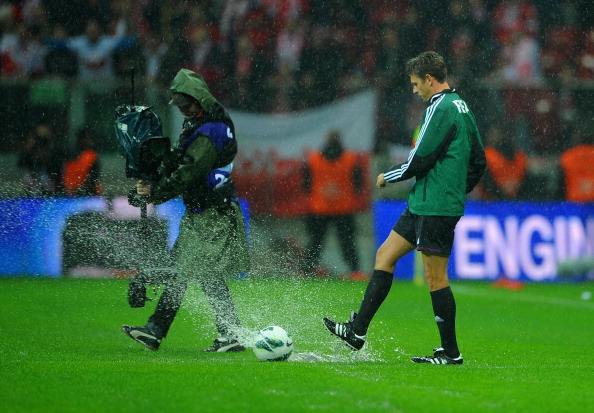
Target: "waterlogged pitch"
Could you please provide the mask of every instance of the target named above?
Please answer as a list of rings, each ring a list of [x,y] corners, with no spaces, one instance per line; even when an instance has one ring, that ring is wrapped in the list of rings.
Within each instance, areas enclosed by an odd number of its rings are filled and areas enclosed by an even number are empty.
[[[457,299],[459,344],[466,360],[462,366],[417,365],[409,357],[429,354],[439,343],[427,287],[397,281],[368,332],[368,343],[360,352],[352,352],[322,327],[322,316],[346,321],[351,309],[357,310],[367,283],[332,280],[308,280],[253,277],[229,282],[247,337],[252,337],[263,326],[282,326],[294,339],[293,351],[286,363],[259,362],[251,349],[237,353],[201,353],[216,336],[213,317],[199,288],[191,288],[176,320],[158,352],[147,351],[120,332],[120,324],[142,325],[155,307],[154,301],[139,309],[128,308],[126,297],[127,280],[0,278],[0,405],[5,412],[182,412],[299,412],[310,411],[337,412],[530,412],[534,411],[573,412],[590,411],[594,393],[591,383],[594,372],[590,349],[594,340],[594,304],[592,283],[527,284],[520,291],[494,287],[490,283],[455,282],[452,287]]]

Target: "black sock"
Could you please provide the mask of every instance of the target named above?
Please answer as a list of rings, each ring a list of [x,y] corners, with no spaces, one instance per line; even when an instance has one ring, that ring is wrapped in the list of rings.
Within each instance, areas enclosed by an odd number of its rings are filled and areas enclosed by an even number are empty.
[[[455,325],[456,309],[456,305],[454,297],[450,287],[449,286],[438,290],[430,292],[432,301],[433,309],[441,340],[441,346],[449,357],[455,358],[459,356],[460,354],[457,343]]]
[[[372,319],[390,291],[393,280],[393,274],[382,270],[374,270],[365,292],[363,300],[359,311],[353,323],[353,329],[356,334],[361,335],[365,335]]]

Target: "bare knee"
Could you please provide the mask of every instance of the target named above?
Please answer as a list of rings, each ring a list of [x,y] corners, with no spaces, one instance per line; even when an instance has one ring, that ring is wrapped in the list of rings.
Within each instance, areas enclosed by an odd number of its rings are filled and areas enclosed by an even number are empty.
[[[398,259],[395,259],[380,248],[376,253],[374,269],[393,273]]]
[[[423,260],[425,276],[430,289],[430,291],[435,291],[449,286],[449,282],[447,272],[447,265],[449,257],[445,256],[423,253]]]
[[[391,232],[388,237],[376,252],[375,269],[393,273],[397,262],[401,257],[414,250],[415,246],[406,240],[394,231]]]
[[[445,288],[449,286],[449,281],[447,275],[437,277],[433,277],[429,276],[426,275],[427,284],[428,284],[430,291],[434,291],[439,290]]]

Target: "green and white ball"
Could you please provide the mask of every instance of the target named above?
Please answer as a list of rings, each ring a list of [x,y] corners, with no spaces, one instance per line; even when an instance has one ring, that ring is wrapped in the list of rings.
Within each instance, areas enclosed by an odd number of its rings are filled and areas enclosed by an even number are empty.
[[[293,341],[291,336],[282,328],[278,326],[268,326],[259,331],[256,335],[253,351],[257,358],[261,361],[282,361],[287,360],[292,353],[293,349]]]

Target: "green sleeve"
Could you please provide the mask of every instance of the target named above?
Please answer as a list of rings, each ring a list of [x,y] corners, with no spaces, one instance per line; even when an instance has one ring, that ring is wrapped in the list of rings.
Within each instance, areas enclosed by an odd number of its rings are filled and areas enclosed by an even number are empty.
[[[436,108],[430,108],[425,113],[419,134],[417,138],[416,144],[405,163],[394,166],[388,171],[384,172],[384,179],[388,182],[395,182],[402,181],[427,174],[446,151],[457,131],[454,117],[447,113],[447,111]]]

